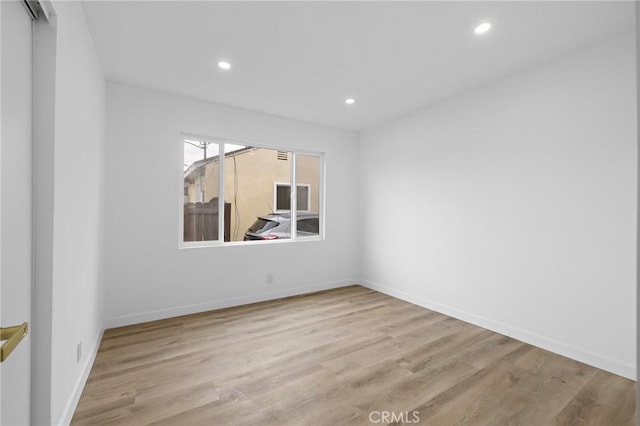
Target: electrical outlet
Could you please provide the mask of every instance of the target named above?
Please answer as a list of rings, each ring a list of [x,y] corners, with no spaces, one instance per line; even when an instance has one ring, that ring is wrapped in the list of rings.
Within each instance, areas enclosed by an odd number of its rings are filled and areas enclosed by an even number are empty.
[[[82,342],[79,342],[77,345],[77,362],[81,362],[80,361],[82,357]]]
[[[274,280],[274,275],[272,274],[267,274],[266,276],[266,280],[267,284],[273,284]]]

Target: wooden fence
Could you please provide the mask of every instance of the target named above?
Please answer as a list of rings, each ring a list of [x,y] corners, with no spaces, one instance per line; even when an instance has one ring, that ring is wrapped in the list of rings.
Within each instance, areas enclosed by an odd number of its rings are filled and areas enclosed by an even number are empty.
[[[218,199],[214,198],[209,203],[188,203],[184,204],[184,241],[209,241],[218,239]],[[224,241],[230,241],[230,225],[231,203],[225,203],[224,208],[224,216],[225,220],[224,227]]]

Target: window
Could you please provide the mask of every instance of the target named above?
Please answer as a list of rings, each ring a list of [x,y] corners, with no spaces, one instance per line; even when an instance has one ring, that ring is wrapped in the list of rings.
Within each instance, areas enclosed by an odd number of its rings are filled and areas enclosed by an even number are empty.
[[[190,137],[182,139],[183,153],[181,204],[181,246],[217,245],[226,242],[284,240],[291,240],[320,237],[323,222],[322,213],[323,176],[324,159],[322,154],[245,145],[230,141],[210,138]]]
[[[319,234],[319,220],[316,216],[315,218],[308,218],[298,219],[298,233]]]
[[[291,184],[276,183],[274,193],[275,199],[274,203],[276,206],[276,211],[287,211],[291,209]],[[306,184],[297,184],[297,201],[296,203],[298,211],[309,211],[310,199],[310,185]]]
[[[183,241],[216,241],[219,237],[220,220],[218,220],[219,212],[218,206],[219,192],[218,178],[219,174],[219,148],[217,144],[200,140],[184,139],[184,176],[183,180],[184,188],[183,213]]]

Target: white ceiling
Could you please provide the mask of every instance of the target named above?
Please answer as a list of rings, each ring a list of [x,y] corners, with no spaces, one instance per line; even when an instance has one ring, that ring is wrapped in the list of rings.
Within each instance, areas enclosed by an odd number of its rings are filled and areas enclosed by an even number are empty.
[[[186,96],[331,126],[360,130],[411,111],[462,91],[544,62],[598,40],[631,29],[634,24],[634,2],[203,2],[165,1],[158,2],[97,1],[85,3],[86,16],[108,80],[153,88]],[[493,30],[482,36],[473,35],[473,27],[484,20],[492,22]],[[215,65],[219,59],[227,59],[234,67],[225,73]],[[357,99],[353,106],[344,105],[344,99],[350,95]]]

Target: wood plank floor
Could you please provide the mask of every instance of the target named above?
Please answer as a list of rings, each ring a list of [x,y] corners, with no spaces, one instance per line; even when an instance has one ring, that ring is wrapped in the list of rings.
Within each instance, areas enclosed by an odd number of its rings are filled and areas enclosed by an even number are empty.
[[[635,382],[463,322],[356,285],[329,291],[107,330],[71,424],[76,425],[363,425],[398,423],[434,425],[556,425],[635,426]]]

